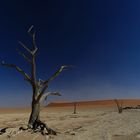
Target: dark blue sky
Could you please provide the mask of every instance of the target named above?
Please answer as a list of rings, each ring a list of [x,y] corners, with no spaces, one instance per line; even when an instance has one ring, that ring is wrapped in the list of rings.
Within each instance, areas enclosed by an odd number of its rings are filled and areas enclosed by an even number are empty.
[[[38,76],[42,79],[46,79],[63,64],[74,65],[75,67],[67,71],[64,71],[55,81],[51,83],[50,90],[53,91],[58,91],[62,92],[62,97],[50,97],[50,100],[91,100],[115,98],[140,98],[140,1],[136,0],[135,1],[125,0],[63,0],[59,1],[57,0],[37,0],[39,1],[32,0],[28,1],[22,0],[18,1],[14,0],[10,1],[6,1],[0,2],[0,60],[4,60],[8,63],[14,63],[25,69],[26,72],[29,72],[29,66],[27,62],[17,54],[16,49],[19,47],[18,40],[25,42],[30,45],[30,39],[27,33],[27,29],[33,24],[37,32],[37,44],[39,49],[37,65],[38,69]],[[24,81],[21,75],[14,70],[0,67],[0,106],[26,106],[30,104],[32,94],[30,85]]]

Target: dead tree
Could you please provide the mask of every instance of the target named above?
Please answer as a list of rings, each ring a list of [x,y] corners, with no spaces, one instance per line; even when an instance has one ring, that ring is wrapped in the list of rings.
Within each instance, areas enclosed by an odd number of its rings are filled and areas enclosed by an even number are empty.
[[[56,95],[60,96],[60,93],[56,92],[49,92],[45,93],[45,92],[49,85],[51,81],[53,81],[63,70],[67,69],[68,66],[62,66],[51,76],[46,80],[37,79],[36,70],[36,57],[38,50],[38,48],[36,44],[36,33],[33,28],[33,26],[31,26],[28,31],[28,33],[30,36],[32,40],[32,47],[30,48],[25,45],[25,44],[20,41],[19,42],[20,46],[25,49],[25,51],[29,54],[27,55],[24,53],[19,52],[20,55],[27,61],[28,61],[31,67],[31,75],[28,74],[22,69],[16,65],[14,64],[8,64],[3,61],[1,63],[2,66],[8,67],[12,68],[16,70],[21,74],[23,75],[24,79],[30,83],[32,87],[32,99],[31,108],[31,112],[28,123],[28,128],[31,129],[35,130],[39,128],[43,129],[47,129],[48,133],[48,134],[52,134],[56,135],[56,132],[52,129],[47,126],[44,122],[40,121],[40,105],[42,101],[46,99],[49,95]]]
[[[118,110],[118,113],[122,113],[123,109],[122,104],[123,104],[122,100],[119,104],[119,101],[116,99],[114,100]]]
[[[77,104],[78,103],[74,102],[74,109],[73,114],[76,114],[77,108]]]

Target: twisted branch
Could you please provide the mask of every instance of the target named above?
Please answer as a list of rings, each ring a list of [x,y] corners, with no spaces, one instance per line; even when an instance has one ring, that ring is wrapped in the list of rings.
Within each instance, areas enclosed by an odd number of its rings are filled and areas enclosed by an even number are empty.
[[[32,83],[30,76],[26,73],[19,67],[14,64],[6,64],[3,60],[1,63],[2,66],[14,68],[20,73],[24,76],[25,79],[31,83]]]
[[[62,95],[58,92],[48,92],[44,94],[43,95],[40,100],[39,98],[38,101],[39,99],[41,103],[43,101],[46,100],[49,95],[57,96],[61,96]]]
[[[48,86],[49,82],[50,82],[56,78],[62,71],[67,69],[69,66],[63,65],[65,66],[61,66],[51,77],[42,84],[42,89],[38,98],[40,99],[43,95]]]
[[[17,49],[19,55],[20,55],[26,60],[30,63],[31,63],[31,62],[30,58],[23,53],[21,52]]]
[[[32,52],[25,44],[20,41],[18,41],[21,46],[22,47],[28,52],[31,54],[32,54]]]

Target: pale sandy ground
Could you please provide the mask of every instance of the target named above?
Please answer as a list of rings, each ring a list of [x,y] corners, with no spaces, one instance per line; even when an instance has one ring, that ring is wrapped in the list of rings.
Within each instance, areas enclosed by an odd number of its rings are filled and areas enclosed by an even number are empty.
[[[0,126],[1,128],[6,127],[10,127],[5,134],[1,135],[0,136],[0,140],[140,140],[140,110],[127,110],[122,113],[123,114],[118,114],[116,109],[115,107],[109,108],[92,108],[94,107],[77,108],[78,112],[76,115],[72,114],[73,110],[73,108],[69,107],[60,108],[56,108],[48,107],[50,108],[42,109],[41,118],[43,120],[52,128],[59,132],[57,136],[43,136],[39,133],[33,134],[30,132],[22,131],[18,131],[19,127],[26,124],[28,119],[29,113],[30,112],[17,111],[9,112],[11,113],[5,112],[0,112]]]

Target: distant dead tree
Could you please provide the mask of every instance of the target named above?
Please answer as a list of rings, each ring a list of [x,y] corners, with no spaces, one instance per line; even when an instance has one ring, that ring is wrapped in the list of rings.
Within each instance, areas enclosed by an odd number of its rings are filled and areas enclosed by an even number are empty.
[[[38,50],[38,48],[36,44],[36,33],[33,28],[33,26],[31,26],[28,31],[28,33],[30,36],[32,40],[32,47],[30,48],[20,41],[19,42],[20,46],[25,49],[25,50],[28,54],[28,55],[24,53],[18,51],[21,56],[30,64],[31,68],[31,75],[29,75],[22,69],[18,66],[14,64],[8,64],[3,61],[1,63],[2,66],[9,67],[14,69],[20,73],[24,78],[25,80],[31,84],[32,88],[32,99],[31,108],[31,112],[28,123],[28,129],[38,130],[39,128],[42,130],[47,129],[48,133],[48,134],[52,134],[56,135],[56,131],[55,131],[47,126],[44,122],[40,121],[40,104],[50,95],[56,95],[61,96],[59,92],[45,92],[49,85],[51,81],[53,81],[62,71],[67,69],[70,66],[62,66],[51,76],[46,80],[37,79],[36,70],[36,57]]]
[[[74,109],[73,114],[76,114],[77,112],[77,104],[78,103],[74,102]]]
[[[122,113],[123,109],[122,104],[123,106],[123,101],[120,101],[120,104],[118,99],[114,99],[114,101],[117,107],[118,111],[118,113]]]

